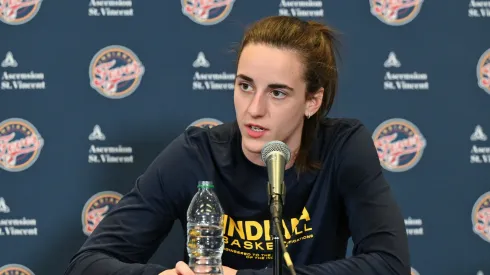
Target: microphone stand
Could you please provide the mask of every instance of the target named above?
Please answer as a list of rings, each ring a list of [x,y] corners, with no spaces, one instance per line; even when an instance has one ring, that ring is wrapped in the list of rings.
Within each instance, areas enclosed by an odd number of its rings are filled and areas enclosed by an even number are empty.
[[[281,229],[282,213],[282,207],[284,203],[285,197],[285,187],[283,181],[281,190],[284,190],[282,195],[277,193],[273,192],[273,188],[271,184],[268,184],[268,191],[270,198],[269,202],[273,225],[272,235],[273,243],[273,275],[282,275],[282,271],[281,250],[283,251],[283,256],[287,266],[288,266],[291,275],[296,275],[293,264],[284,244],[285,242],[283,234]]]

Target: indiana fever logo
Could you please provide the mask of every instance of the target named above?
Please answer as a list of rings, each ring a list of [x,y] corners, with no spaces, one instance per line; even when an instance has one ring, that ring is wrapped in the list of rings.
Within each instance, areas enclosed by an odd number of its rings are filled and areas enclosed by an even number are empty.
[[[212,25],[217,24],[224,20],[230,13],[234,4],[235,0],[181,0],[183,14],[190,18],[193,22],[203,25]]]
[[[25,120],[17,118],[11,118],[0,123],[0,168],[12,172],[17,172],[25,170],[31,166],[32,166],[39,156],[44,143],[43,139],[36,128],[29,122]]]
[[[0,275],[34,275],[34,273],[28,268],[22,265],[16,264],[10,264],[0,267]]]
[[[42,0],[0,0],[0,21],[10,25],[19,25],[24,24],[30,21],[38,12],[40,8]]]
[[[105,192],[100,192],[91,197],[86,203],[83,209],[82,214],[82,219],[83,231],[85,235],[89,236],[94,230],[102,220],[105,216],[121,199],[122,195],[116,192],[108,191],[103,191]]]
[[[224,228],[223,226],[224,235],[225,251],[231,253],[241,255],[247,259],[264,260],[273,260],[273,243],[271,237],[272,223],[268,220],[259,221],[249,220],[238,220],[225,214],[224,217]],[[314,236],[311,225],[310,216],[306,208],[303,208],[302,212],[296,218],[286,219],[282,219],[282,226],[286,247],[305,240],[312,239]]]
[[[421,158],[426,145],[426,141],[417,127],[409,121],[402,119],[391,119],[384,122],[375,129],[373,136],[373,138],[380,162],[384,169],[394,172],[401,172],[406,171],[414,167]]]
[[[487,192],[480,197],[476,202],[473,207],[472,212],[472,218],[473,231],[479,236],[486,241],[490,243],[490,192]]]
[[[128,48],[121,46],[114,45],[103,48],[92,59],[89,70],[90,82],[91,87],[104,96],[113,99],[120,99],[131,95],[138,87],[145,70],[145,69],[138,57]]]
[[[484,52],[482,56],[480,58],[477,65],[477,73],[478,83],[479,87],[483,89],[485,91],[490,94],[490,49],[488,49],[488,50]]]
[[[215,126],[222,124],[222,122],[218,120],[211,118],[202,118],[191,123],[187,128],[191,127],[192,126],[209,129],[214,127]]]
[[[423,0],[370,0],[371,13],[375,16],[381,21],[388,25],[397,26],[404,25],[412,21],[420,12]]]

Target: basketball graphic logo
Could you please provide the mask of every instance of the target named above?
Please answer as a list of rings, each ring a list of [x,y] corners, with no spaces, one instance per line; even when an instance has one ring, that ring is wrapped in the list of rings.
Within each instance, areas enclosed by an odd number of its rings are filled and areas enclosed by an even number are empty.
[[[478,86],[482,89],[489,94],[490,94],[490,49],[487,49],[481,56],[479,60],[477,65],[477,69],[476,74],[477,72]]]
[[[16,264],[9,264],[1,267],[0,268],[0,275],[35,275],[33,271],[32,271],[28,268],[22,265]]]
[[[28,22],[33,19],[38,12],[40,8],[42,0],[0,0],[0,21],[10,25],[19,25],[24,24]]]
[[[215,126],[222,124],[222,122],[216,119],[210,118],[202,118],[191,123],[187,128],[191,127],[192,126],[203,128],[207,128],[209,129],[214,127]]]
[[[36,128],[28,121],[18,118],[12,118],[0,122],[0,168],[12,172],[19,172],[25,170],[33,165],[38,158],[44,145],[44,141]]]
[[[91,87],[105,97],[113,99],[119,99],[124,98],[132,94],[139,86],[143,75],[144,75],[145,69],[138,57],[129,49],[123,46],[113,45],[101,49],[93,58],[90,64],[89,71],[90,83]]]
[[[214,25],[219,23],[223,21],[230,13],[234,4],[235,0],[181,0],[183,14],[193,21],[198,24],[205,25]]]
[[[489,191],[478,198],[473,207],[472,211],[471,220],[472,220],[473,232],[479,236],[485,241],[490,242],[490,191]]]
[[[116,192],[108,191],[104,191],[96,194],[91,197],[86,203],[83,208],[82,213],[82,221],[83,231],[85,235],[89,236],[95,229],[109,211],[119,202],[122,197],[122,195]]]
[[[427,142],[417,127],[412,123],[406,120],[397,118],[386,121],[380,124],[375,130],[373,134],[373,138],[381,165],[386,170],[394,172],[401,172],[406,171],[412,168],[418,163],[422,156]]]
[[[402,1],[394,0],[370,0],[370,5],[371,13],[376,17],[382,22],[388,25],[399,26],[407,24],[413,20],[420,12],[423,0],[406,0]]]

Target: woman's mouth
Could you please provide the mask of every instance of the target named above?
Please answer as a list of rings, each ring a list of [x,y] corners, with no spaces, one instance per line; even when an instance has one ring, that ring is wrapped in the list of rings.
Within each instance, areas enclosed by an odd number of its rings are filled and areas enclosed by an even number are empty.
[[[254,131],[261,132],[265,130],[266,129],[264,129],[260,127],[254,126],[250,126],[250,130],[251,129]]]
[[[269,129],[267,129],[262,126],[255,124],[246,124],[247,130],[248,135],[253,138],[259,138],[263,136],[266,132]]]

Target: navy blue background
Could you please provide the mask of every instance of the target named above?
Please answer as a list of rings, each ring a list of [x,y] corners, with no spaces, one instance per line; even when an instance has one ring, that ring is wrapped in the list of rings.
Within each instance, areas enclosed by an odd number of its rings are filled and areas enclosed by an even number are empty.
[[[44,1],[37,15],[28,23],[16,26],[0,23],[0,60],[10,50],[20,67],[3,69],[11,73],[32,71],[45,73],[46,89],[37,91],[0,91],[0,121],[15,117],[29,120],[40,132],[46,142],[38,159],[28,170],[17,173],[0,170],[0,197],[4,197],[13,214],[0,213],[0,218],[28,217],[37,219],[39,235],[27,237],[0,236],[0,266],[15,263],[27,266],[36,274],[62,274],[69,260],[86,238],[81,229],[80,215],[84,204],[95,193],[108,190],[125,194],[133,185],[135,180],[165,146],[195,120],[207,117],[229,122],[234,119],[233,91],[192,91],[192,78],[195,71],[235,73],[235,55],[229,50],[240,40],[247,25],[265,16],[278,14],[279,1],[236,0],[229,16],[219,24],[207,26],[197,24],[181,13],[181,1],[133,1],[134,17],[89,17],[87,13],[89,1]],[[421,274],[475,274],[479,269],[490,275],[490,244],[472,232],[471,211],[477,198],[490,190],[490,164],[469,164],[471,144],[469,137],[478,123],[490,134],[490,95],[478,87],[475,73],[478,59],[490,46],[490,18],[468,18],[468,0],[444,1],[443,7],[436,1],[425,1],[419,14],[411,23],[397,27],[384,24],[370,13],[369,1],[323,1],[324,21],[342,32],[339,94],[331,115],[360,118],[372,131],[382,122],[391,118],[404,118],[417,125],[428,142],[420,163],[408,171],[399,173],[385,172],[406,217],[423,218],[424,236],[409,236],[413,267]],[[120,45],[130,48],[145,65],[145,73],[137,90],[128,97],[118,100],[103,97],[89,86],[88,68],[91,60],[100,49],[110,45]],[[134,164],[93,165],[87,162],[88,149],[91,143],[87,138],[96,123],[100,125],[110,145],[122,144],[134,148]],[[390,51],[395,51],[402,63],[402,72],[418,71],[429,74],[430,89],[426,91],[383,91],[384,63]],[[184,257],[184,238],[180,228],[175,227],[150,262],[171,265]],[[211,68],[193,68],[192,63],[201,50],[211,62]]]

